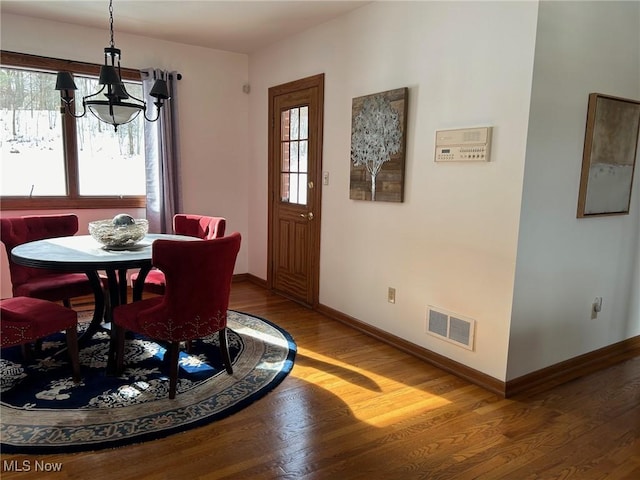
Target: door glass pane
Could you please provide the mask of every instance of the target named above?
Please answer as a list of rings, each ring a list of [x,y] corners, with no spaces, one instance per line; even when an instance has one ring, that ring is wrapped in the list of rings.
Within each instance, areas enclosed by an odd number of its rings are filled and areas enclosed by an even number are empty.
[[[281,200],[285,202],[307,205],[308,151],[308,106],[289,109],[281,112],[281,157],[280,161],[281,167]]]
[[[286,173],[282,173],[281,176],[281,201],[284,202],[289,202],[289,193],[290,189],[289,182],[290,174]]]
[[[98,120],[89,112],[85,117],[77,121],[79,188],[79,194],[84,196],[103,195],[145,195],[144,125],[141,113],[133,122],[122,125],[115,131],[114,127]],[[75,76],[77,88],[76,98],[99,91],[97,80],[85,77]],[[142,98],[142,88],[140,84],[125,83],[125,87],[130,94],[138,98]]]
[[[299,140],[299,108],[295,108],[290,110],[290,120],[291,136],[291,140]]]
[[[296,172],[299,170],[298,163],[298,146],[299,142],[292,141],[291,143],[290,141],[290,169],[292,172]]]
[[[306,205],[307,201],[307,181],[308,177],[307,174],[300,174],[299,177],[299,190],[298,203],[305,205]]]
[[[300,139],[308,139],[308,108],[309,107],[305,106],[300,108]]]
[[[299,190],[298,179],[298,175],[294,174],[293,173],[290,177],[289,200],[290,203],[299,203],[298,188]]]
[[[289,114],[289,110],[288,110],[281,112],[281,140],[285,141],[290,139],[290,129]]]
[[[302,172],[308,172],[308,162],[307,151],[308,141],[299,141],[299,170]]]
[[[282,142],[281,149],[281,171],[286,172],[290,171],[290,166],[289,151],[290,149],[289,142]]]
[[[59,92],[55,90],[56,74],[28,71],[3,67],[0,71],[0,86],[2,93],[0,97],[1,193],[5,196],[66,196],[66,184]]]

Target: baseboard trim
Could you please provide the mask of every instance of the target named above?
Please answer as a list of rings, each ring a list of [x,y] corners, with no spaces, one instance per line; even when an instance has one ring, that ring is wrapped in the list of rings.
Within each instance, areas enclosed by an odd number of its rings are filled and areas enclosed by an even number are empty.
[[[633,337],[544,368],[505,382],[495,378],[375,327],[323,304],[319,304],[315,310],[329,318],[344,324],[378,340],[401,350],[445,371],[468,381],[502,397],[507,398],[522,394],[527,395],[539,392],[587,375],[640,355],[640,336]],[[247,281],[268,290],[267,281],[248,273],[233,276],[233,282]]]
[[[334,320],[338,321],[381,341],[423,360],[442,370],[455,375],[496,394],[505,397],[504,382],[436,353],[382,330],[365,323],[325,305],[319,304],[317,311]]]
[[[523,393],[529,394],[544,390],[595,372],[640,355],[640,336],[636,336],[550,366],[530,373],[506,382],[505,396],[509,397]]]
[[[267,284],[266,280],[264,280],[249,273],[245,273],[241,274],[233,274],[233,282],[241,282],[248,281],[254,284],[263,288],[267,289]]]
[[[600,349],[578,356],[506,382],[497,379],[375,327],[354,318],[320,303],[317,311],[334,320],[338,321],[381,341],[423,360],[434,366],[468,381],[504,398],[508,398],[518,394],[530,394],[539,392],[595,372],[634,357],[640,355],[640,335]]]

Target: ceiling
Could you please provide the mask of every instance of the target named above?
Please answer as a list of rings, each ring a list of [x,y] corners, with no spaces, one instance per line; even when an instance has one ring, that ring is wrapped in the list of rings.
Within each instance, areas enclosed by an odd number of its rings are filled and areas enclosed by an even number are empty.
[[[229,1],[207,0],[115,0],[113,5],[114,33],[116,46],[118,32],[122,32],[187,44],[241,53],[250,53],[260,48],[349,12],[371,2],[334,0],[256,1],[241,0]],[[107,0],[92,0],[38,1],[27,0],[13,1],[0,0],[0,10],[2,14],[9,13],[105,29],[105,41],[108,42],[109,14],[109,4]]]

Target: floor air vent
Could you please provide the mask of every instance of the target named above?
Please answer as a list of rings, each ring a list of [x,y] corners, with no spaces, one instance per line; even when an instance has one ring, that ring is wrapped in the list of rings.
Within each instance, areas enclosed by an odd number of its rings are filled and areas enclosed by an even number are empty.
[[[465,318],[452,312],[448,312],[442,309],[429,306],[427,316],[427,333],[467,349],[474,350],[474,343],[475,321],[470,319]]]

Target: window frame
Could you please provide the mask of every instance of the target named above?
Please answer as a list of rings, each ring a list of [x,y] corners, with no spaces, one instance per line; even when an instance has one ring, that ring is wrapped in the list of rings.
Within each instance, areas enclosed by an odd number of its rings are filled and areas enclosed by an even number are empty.
[[[66,208],[89,209],[112,208],[144,208],[146,204],[146,196],[79,196],[78,153],[76,122],[77,118],[64,114],[64,107],[61,100],[61,112],[63,116],[63,125],[62,129],[66,184],[67,190],[66,196],[41,196],[37,197],[17,196],[0,196],[0,210],[41,210]],[[69,71],[75,74],[98,77],[101,65],[39,56],[0,50],[0,63],[3,67],[20,68],[27,70],[45,72]],[[141,74],[139,70],[133,69],[121,68],[122,80],[141,81]]]

